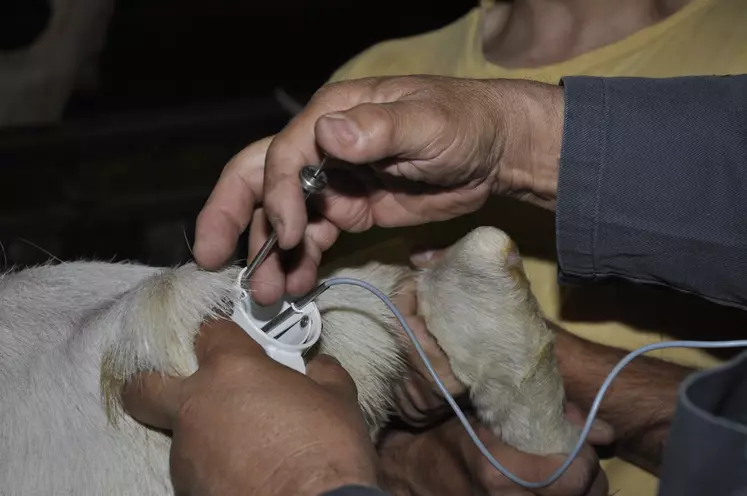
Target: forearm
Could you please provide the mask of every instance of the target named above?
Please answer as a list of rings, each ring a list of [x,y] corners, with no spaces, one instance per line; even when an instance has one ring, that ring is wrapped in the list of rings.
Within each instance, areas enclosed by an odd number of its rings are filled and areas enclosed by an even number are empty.
[[[747,108],[747,76],[658,79],[565,77],[565,109],[563,145],[559,169],[556,224],[559,267],[562,282],[620,277],[639,282],[663,284],[725,304],[747,307],[747,264],[743,261],[747,246],[747,218],[742,214],[747,208]]]
[[[664,448],[676,406],[678,385],[694,370],[654,358],[643,356],[636,359],[624,369],[613,382],[601,404],[598,416],[612,425],[615,431],[618,456],[654,474],[658,473]],[[584,340],[558,328],[556,346],[556,353],[561,374],[564,380],[568,399],[588,412],[602,384],[612,369],[628,352]]]

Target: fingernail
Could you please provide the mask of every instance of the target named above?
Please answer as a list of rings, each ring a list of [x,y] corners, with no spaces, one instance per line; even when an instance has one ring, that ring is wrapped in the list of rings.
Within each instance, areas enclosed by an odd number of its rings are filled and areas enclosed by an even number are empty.
[[[203,242],[201,238],[197,237],[192,245],[192,252],[195,253],[199,253],[200,257],[201,257],[202,252],[202,248]]]
[[[431,261],[433,257],[435,252],[431,250],[428,251],[420,252],[412,255],[411,259],[413,263],[417,265],[421,265],[426,264]]]
[[[610,426],[604,423],[595,420],[593,421],[590,429],[590,433],[594,435],[601,436],[607,436],[614,435],[614,433]]]
[[[327,361],[331,364],[338,365],[342,366],[341,365],[338,359],[330,355],[324,354],[318,356],[321,358]]]
[[[428,250],[417,255],[419,258],[425,261],[429,261],[434,257],[435,251],[431,250]]]
[[[324,116],[336,137],[342,144],[351,145],[355,144],[359,137],[359,131],[355,122],[340,113],[332,113]]]
[[[284,224],[281,218],[276,217],[268,219],[276,235],[278,240],[284,239]]]

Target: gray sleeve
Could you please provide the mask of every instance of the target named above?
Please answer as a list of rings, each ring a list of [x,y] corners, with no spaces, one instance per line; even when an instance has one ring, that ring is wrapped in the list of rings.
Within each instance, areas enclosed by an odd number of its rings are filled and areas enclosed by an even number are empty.
[[[347,485],[323,494],[322,496],[390,496],[389,494],[377,489],[369,487],[356,485]]]
[[[677,407],[664,453],[661,474],[658,496],[693,496],[714,495],[747,496],[747,351],[732,360],[724,365],[693,374],[684,381],[679,390]]]
[[[565,90],[565,123],[559,174],[556,226],[560,282],[565,284],[613,277],[674,287],[723,304],[747,307],[747,75],[668,78],[664,79],[568,77],[562,79]]]

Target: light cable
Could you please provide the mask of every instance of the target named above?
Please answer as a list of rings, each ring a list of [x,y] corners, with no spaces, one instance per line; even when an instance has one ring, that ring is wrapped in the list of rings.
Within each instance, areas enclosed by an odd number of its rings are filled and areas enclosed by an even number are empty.
[[[473,442],[493,467],[514,483],[527,489],[537,489],[547,487],[559,479],[568,469],[583,447],[604,396],[616,376],[635,358],[651,351],[669,348],[695,348],[706,349],[747,347],[747,340],[717,341],[674,341],[648,344],[629,353],[614,367],[601,386],[593,402],[577,443],[564,462],[554,473],[544,480],[539,482],[526,481],[513,474],[496,460],[476,434],[465,415],[439,377],[414,333],[408,325],[404,317],[391,300],[382,292],[372,285],[364,281],[356,279],[339,277],[326,280],[324,284],[330,287],[341,285],[353,285],[367,290],[380,299],[394,315],[413,344],[417,353],[442,394],[457,416]]]

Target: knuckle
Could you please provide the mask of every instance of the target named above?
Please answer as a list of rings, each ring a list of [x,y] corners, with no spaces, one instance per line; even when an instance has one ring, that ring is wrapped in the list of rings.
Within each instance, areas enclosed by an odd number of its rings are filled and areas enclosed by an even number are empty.
[[[250,145],[233,156],[223,168],[222,175],[237,173],[255,172],[264,168],[264,155],[257,154],[255,150],[252,149],[252,145]]]
[[[211,368],[213,377],[216,382],[227,382],[239,377],[246,377],[250,372],[249,367],[251,360],[243,353],[232,350],[226,350],[218,356],[209,358],[206,364]]]
[[[360,100],[360,90],[361,86],[366,86],[364,81],[340,81],[326,84],[317,90],[310,100],[307,108],[311,112],[322,114],[335,111],[346,110]]]
[[[317,378],[327,378],[330,374],[330,368],[334,366],[334,360],[326,355],[319,355],[307,363],[307,374],[313,375]]]
[[[562,487],[563,493],[571,495],[582,494],[586,494],[594,480],[593,474],[595,471],[592,465],[585,463],[576,463],[571,465],[570,469],[566,472],[556,484]]]
[[[486,459],[482,458],[479,463],[479,467],[477,472],[478,478],[483,486],[489,494],[505,489],[509,483],[505,476],[489,463]]]
[[[215,215],[213,212],[213,206],[208,201],[205,206],[201,209],[197,216],[196,221],[196,230],[201,231],[205,230],[209,225],[208,223],[211,217]]]
[[[341,88],[345,88],[346,82],[332,82],[324,85],[315,91],[309,101],[309,107],[320,105],[324,105],[331,95],[340,94]]]
[[[310,362],[306,372],[313,376],[318,383],[323,384],[336,384],[345,388],[357,396],[357,385],[345,368],[333,358],[328,356],[323,355]]]
[[[295,153],[292,147],[287,146],[283,139],[279,136],[268,148],[264,166],[266,179],[271,183],[279,176],[285,176],[287,173],[282,166],[287,163],[293,163]],[[267,167],[268,163],[271,166]]]
[[[371,91],[382,101],[393,101],[408,95],[424,91],[428,86],[428,81],[421,76],[407,75],[403,76],[394,76],[382,77],[372,80]]]
[[[322,257],[323,250],[319,243],[311,233],[310,234],[308,226],[304,236],[304,254],[309,257],[309,258],[316,267],[318,267]]]
[[[188,397],[182,402],[177,410],[177,418],[180,424],[187,422],[187,423],[194,417],[195,413],[199,410],[198,405],[198,401],[196,400],[194,395]]]
[[[336,359],[326,355],[322,355],[310,363],[310,369],[319,377],[328,380],[352,381],[348,373]]]
[[[330,229],[331,224],[327,223],[310,223],[307,229],[306,235],[311,248],[318,251],[319,259],[315,258],[315,261],[318,265],[321,260],[321,254],[332,246],[337,237],[334,229]],[[316,258],[316,253],[314,255]]]
[[[358,79],[335,82],[326,86],[327,91],[336,98],[343,98],[349,103],[354,101],[358,102],[367,100],[373,97],[377,92],[381,81],[392,78],[386,77],[367,77]]]
[[[176,412],[176,419],[174,429],[182,432],[197,429],[203,424],[202,417],[202,413],[203,409],[202,405],[204,402],[200,396],[196,395],[190,395],[189,397],[185,398],[179,406]]]

